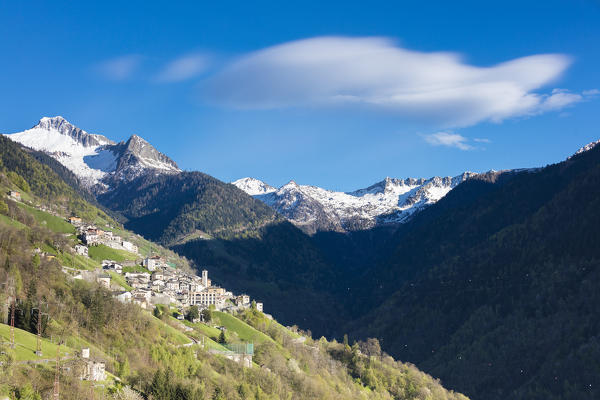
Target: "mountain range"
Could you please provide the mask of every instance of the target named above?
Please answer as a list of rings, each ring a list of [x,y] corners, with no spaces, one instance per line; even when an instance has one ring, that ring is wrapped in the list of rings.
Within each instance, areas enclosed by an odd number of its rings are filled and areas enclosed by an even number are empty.
[[[260,200],[285,217],[301,229],[310,234],[322,231],[344,232],[369,229],[379,225],[405,222],[415,213],[436,202],[460,183],[478,174],[466,172],[456,177],[434,177],[429,179],[417,178],[397,179],[388,177],[366,188],[346,193],[327,190],[316,186],[298,185],[294,180],[277,189],[259,180],[252,178],[244,178],[233,182],[234,185]]]

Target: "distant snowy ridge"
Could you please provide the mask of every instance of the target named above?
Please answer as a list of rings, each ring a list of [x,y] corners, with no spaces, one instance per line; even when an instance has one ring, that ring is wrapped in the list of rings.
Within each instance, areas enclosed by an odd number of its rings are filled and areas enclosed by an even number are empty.
[[[342,232],[372,228],[376,225],[405,222],[416,212],[438,201],[460,183],[478,174],[467,172],[455,177],[434,177],[430,179],[399,179],[387,178],[369,187],[346,193],[327,190],[316,186],[300,185],[292,181],[277,189],[259,180],[252,178],[245,178],[232,182],[235,186],[265,203],[305,231],[312,234],[318,231],[335,231]]]
[[[102,135],[91,134],[73,125],[61,116],[43,118],[32,128],[21,132],[4,135],[25,146],[48,154],[57,160],[79,177],[83,185],[98,192],[105,191],[112,185],[119,181],[129,181],[145,173],[176,173],[180,171],[175,162],[159,152],[147,142],[135,134],[126,142],[116,143]]]
[[[600,139],[592,142],[591,142],[577,150],[572,156],[568,157],[568,159],[569,159],[577,155],[590,150],[597,146],[600,142]]]
[[[406,222],[417,212],[437,202],[458,185],[468,179],[476,177],[493,182],[499,176],[506,173],[538,172],[541,168],[523,168],[481,173],[466,172],[454,177],[413,178],[401,179],[387,178],[368,187],[351,192],[336,192],[314,186],[299,185],[293,180],[277,189],[257,179],[243,178],[231,183],[269,206],[309,234],[313,234],[320,231],[332,231],[345,232],[366,229],[385,224]],[[594,148],[600,144],[600,139],[582,147],[568,159]]]

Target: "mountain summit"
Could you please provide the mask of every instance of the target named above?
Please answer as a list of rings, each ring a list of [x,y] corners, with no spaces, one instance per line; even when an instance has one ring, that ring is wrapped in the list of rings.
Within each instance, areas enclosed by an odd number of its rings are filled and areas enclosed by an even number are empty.
[[[103,192],[122,181],[129,181],[147,173],[176,173],[181,172],[175,162],[157,150],[145,140],[136,135],[131,136],[126,142],[116,143],[102,135],[91,134],[75,126],[60,116],[43,118],[32,128],[21,132],[5,135],[11,139],[25,146],[48,154],[64,165],[76,175],[84,186],[96,192]]]
[[[129,181],[149,171],[156,173],[176,173],[180,171],[176,163],[168,157],[157,150],[149,143],[144,139],[137,135],[132,135],[126,142],[122,142],[113,147],[113,151],[118,154],[118,160],[114,174],[118,179]]]
[[[86,147],[91,147],[115,143],[102,135],[91,134],[73,125],[61,116],[57,116],[55,117],[43,117],[32,129],[47,131],[54,131],[71,138],[76,142],[81,144]]]

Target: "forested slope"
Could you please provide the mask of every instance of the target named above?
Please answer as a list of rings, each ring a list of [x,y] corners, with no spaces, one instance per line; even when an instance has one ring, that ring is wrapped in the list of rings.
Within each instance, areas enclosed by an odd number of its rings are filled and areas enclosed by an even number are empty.
[[[223,238],[234,236],[239,233],[257,228],[278,219],[275,213],[265,205],[247,195],[236,187],[199,172],[184,172],[179,174],[169,175],[145,175],[125,185],[119,186],[113,190],[99,196],[99,201],[111,209],[120,212],[128,219],[126,226],[152,239],[167,245],[187,241],[190,237]]]
[[[600,297],[596,289],[600,282],[600,149],[596,148],[565,161],[539,170],[515,172],[463,183],[437,204],[426,210],[397,233],[398,244],[393,256],[370,271],[362,294],[379,287],[384,303],[371,310],[349,329],[359,336],[367,335],[380,337],[386,349],[396,356],[409,360],[441,378],[444,383],[475,398],[501,399],[510,398],[536,399],[593,398],[600,396],[596,383],[600,372],[600,343],[597,336],[600,331]]]

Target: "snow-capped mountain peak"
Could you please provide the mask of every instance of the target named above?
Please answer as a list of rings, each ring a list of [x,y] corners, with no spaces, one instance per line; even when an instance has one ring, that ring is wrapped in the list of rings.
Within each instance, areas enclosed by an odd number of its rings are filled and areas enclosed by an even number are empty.
[[[294,180],[290,180],[290,181],[281,187],[280,190],[295,190],[301,187],[298,185]]]
[[[257,195],[261,195],[269,193],[276,191],[276,188],[273,187],[264,182],[254,178],[246,177],[247,178],[242,178],[231,183],[248,194],[253,196]]]
[[[70,137],[77,142],[82,144],[83,146],[88,147],[110,144],[114,144],[114,142],[101,135],[87,133],[87,132],[73,125],[61,116],[57,116],[53,117],[43,117],[31,130],[35,129],[49,131],[55,131],[63,135]]]
[[[97,191],[104,191],[116,180],[130,180],[146,172],[167,173],[175,173],[180,171],[176,164],[166,156],[159,152],[146,141],[137,135],[133,135],[127,142],[116,143],[102,135],[89,133],[75,126],[61,116],[44,117],[32,128],[21,132],[5,135],[11,139],[35,150],[46,152],[64,165],[80,178],[82,184]]]
[[[111,147],[111,149],[117,156],[117,161],[112,175],[106,179],[106,183],[117,183],[121,181],[130,181],[140,176],[149,172],[156,173],[166,173],[168,174],[181,172],[176,163],[167,156],[157,150],[147,141],[134,133],[127,141],[121,142]]]

